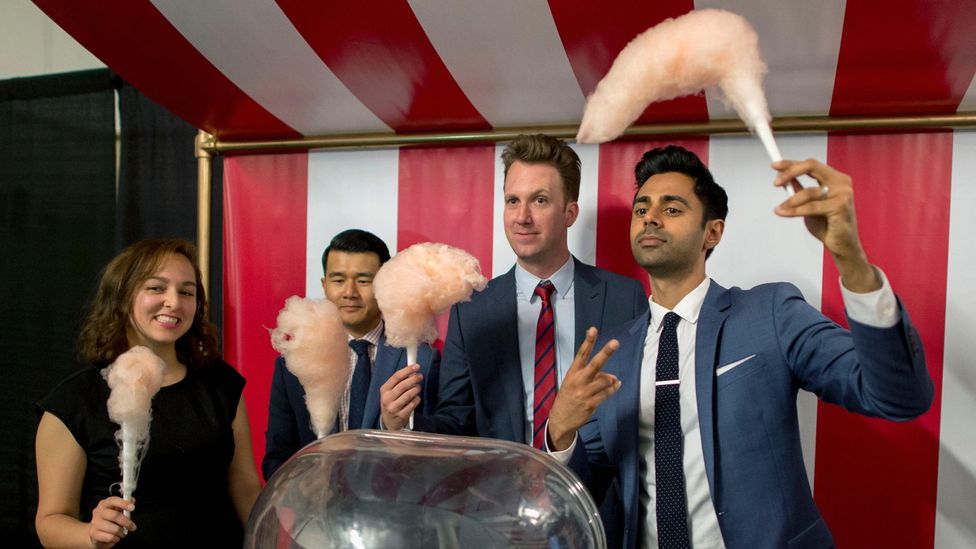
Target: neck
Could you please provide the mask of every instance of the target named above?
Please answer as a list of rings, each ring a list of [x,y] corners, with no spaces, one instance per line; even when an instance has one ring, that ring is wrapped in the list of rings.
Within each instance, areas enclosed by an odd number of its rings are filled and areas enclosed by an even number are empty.
[[[649,275],[652,292],[651,299],[656,303],[671,310],[687,295],[701,284],[705,277],[704,264],[700,269],[696,268],[691,272],[673,276],[661,275],[657,276]]]
[[[364,329],[362,327],[358,327],[345,326],[348,335],[354,339],[361,339],[368,333],[375,329],[378,325],[381,319],[378,319],[368,327]]]
[[[528,272],[537,277],[543,280],[548,279],[564,265],[571,257],[567,247],[552,257],[534,260],[522,258],[518,258],[517,263]]]
[[[168,346],[161,348],[152,348],[152,351],[163,360],[165,365],[163,379],[163,386],[167,386],[182,380],[186,373],[186,366],[178,360],[175,346]]]

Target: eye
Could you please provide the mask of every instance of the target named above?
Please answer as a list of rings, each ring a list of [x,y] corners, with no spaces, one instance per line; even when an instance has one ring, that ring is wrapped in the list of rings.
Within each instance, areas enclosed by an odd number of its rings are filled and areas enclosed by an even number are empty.
[[[505,204],[510,205],[514,205],[517,203],[517,199],[514,197],[507,197],[505,200]]]
[[[535,198],[535,202],[538,204],[544,204],[548,203],[548,198],[543,196],[539,196]]]
[[[358,285],[363,286],[369,286],[373,283],[372,279],[358,279],[357,281]]]
[[[158,285],[151,285],[146,288],[147,291],[156,293],[161,292],[163,291],[163,287]]]
[[[664,209],[664,211],[667,215],[672,216],[679,215],[681,212],[681,210],[677,208],[672,207],[668,207]]]
[[[647,212],[647,208],[643,207],[638,207],[634,209],[634,215],[638,217],[642,217],[645,216]]]
[[[183,295],[189,297],[195,297],[195,293],[191,291],[187,290],[184,290],[180,292],[182,296]]]

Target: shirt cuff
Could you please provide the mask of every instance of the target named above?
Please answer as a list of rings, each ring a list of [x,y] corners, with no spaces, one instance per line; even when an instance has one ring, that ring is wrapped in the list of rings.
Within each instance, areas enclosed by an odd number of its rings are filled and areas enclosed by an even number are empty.
[[[889,328],[895,326],[899,320],[899,314],[897,300],[885,274],[879,268],[872,266],[882,282],[882,287],[877,290],[865,293],[855,293],[844,287],[843,281],[839,279],[840,287],[847,315],[849,319],[865,325],[877,328]]]
[[[545,437],[544,450],[559,462],[564,465],[568,464],[577,443],[578,437],[578,433],[574,434],[574,438],[571,444],[567,449],[560,451],[551,450],[548,445],[548,436]],[[547,420],[546,430],[548,433],[548,422]]]

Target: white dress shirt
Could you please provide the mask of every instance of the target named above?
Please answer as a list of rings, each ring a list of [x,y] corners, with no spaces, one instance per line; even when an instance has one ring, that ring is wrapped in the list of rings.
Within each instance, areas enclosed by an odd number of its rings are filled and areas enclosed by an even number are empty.
[[[575,355],[575,342],[574,261],[571,256],[568,261],[547,279],[541,279],[531,274],[520,266],[516,265],[515,272],[519,352],[524,393],[524,401],[526,413],[525,438],[526,443],[531,444],[533,439],[533,427],[536,331],[541,307],[541,298],[534,294],[535,289],[542,280],[548,280],[556,287],[550,299],[552,303],[555,327],[557,387],[560,385]]]
[[[680,301],[672,311],[682,318],[677,327],[679,354],[679,399],[684,446],[683,460],[692,547],[696,549],[725,548],[706,476],[698,418],[694,371],[697,324],[702,306],[711,280],[707,278]],[[639,496],[644,521],[640,538],[643,548],[657,548],[656,499],[654,461],[654,412],[656,365],[658,346],[663,317],[669,310],[650,299],[650,325],[645,339],[641,362],[640,389],[639,445],[641,485]],[[882,289],[862,294],[851,292],[840,283],[847,316],[852,320],[872,327],[885,328],[895,326],[898,321],[897,301],[884,273],[874,268],[882,282]],[[578,441],[574,438],[572,445],[564,451],[550,453],[560,462],[567,463]]]

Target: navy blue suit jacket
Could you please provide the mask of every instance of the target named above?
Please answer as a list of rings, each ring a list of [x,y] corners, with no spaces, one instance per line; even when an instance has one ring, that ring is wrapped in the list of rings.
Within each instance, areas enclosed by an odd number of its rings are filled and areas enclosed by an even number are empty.
[[[516,281],[513,267],[508,273],[492,279],[484,291],[475,294],[471,301],[457,304],[452,308],[441,367],[440,401],[433,415],[415,415],[415,430],[445,434],[474,435],[524,443],[526,415],[517,330]],[[647,297],[641,284],[635,280],[584,264],[574,259],[575,348],[582,344],[587,327],[594,326],[601,330],[629,321],[648,310]]]
[[[895,420],[909,420],[927,411],[935,395],[919,338],[903,308],[897,326],[882,330],[850,321],[851,331],[845,330],[806,303],[797,288],[789,284],[767,284],[748,290],[723,288],[712,281],[702,308],[696,332],[695,357],[696,396],[707,479],[725,543],[727,548],[830,548],[834,542],[814,503],[803,462],[795,401],[799,388],[815,393],[823,400],[858,413]],[[638,548],[640,527],[638,426],[640,410],[640,370],[649,317],[645,315],[605,335],[601,339],[617,338],[621,345],[603,369],[620,377],[621,389],[601,405],[583,428],[570,464],[598,499],[613,483],[619,486],[618,513],[603,517],[608,533],[623,533],[619,547]],[[716,369],[747,359],[716,376]]]
[[[297,377],[287,370],[284,358],[280,356],[276,359],[271,388],[265,454],[262,461],[262,472],[266,480],[271,478],[275,471],[296,452],[316,439],[305,401],[305,392]],[[385,333],[380,338],[372,373],[363,421],[367,428],[380,429],[380,388],[394,372],[406,366],[406,353],[404,349],[386,345]],[[438,378],[440,355],[436,350],[425,344],[418,348],[418,359],[423,377],[421,412],[432,412],[438,401]]]

